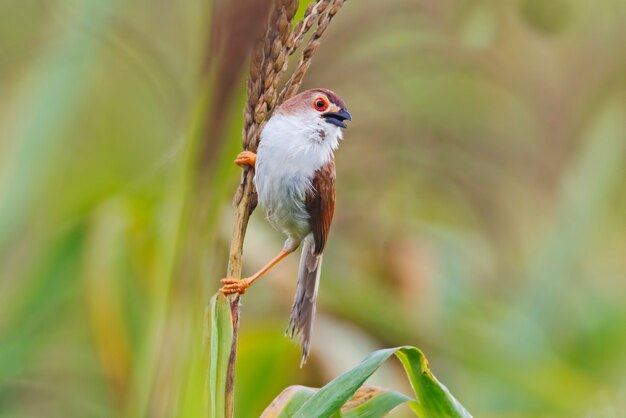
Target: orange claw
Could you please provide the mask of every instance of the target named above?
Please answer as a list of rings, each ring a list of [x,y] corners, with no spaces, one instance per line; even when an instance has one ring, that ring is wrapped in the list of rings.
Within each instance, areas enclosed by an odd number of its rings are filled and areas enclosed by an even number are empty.
[[[227,295],[236,293],[243,294],[250,285],[269,270],[281,260],[295,250],[290,248],[281,250],[279,254],[261,269],[253,275],[249,277],[241,279],[233,278],[225,278],[220,281],[224,285],[220,290],[223,294]]]
[[[240,153],[239,153],[234,162],[241,167],[245,165],[250,165],[248,166],[254,167],[256,162],[256,154],[250,151],[244,151]]]
[[[236,293],[243,294],[245,293],[246,289],[250,286],[251,282],[248,278],[241,279],[231,278],[225,278],[220,281],[224,286],[220,290],[223,294],[227,295]]]

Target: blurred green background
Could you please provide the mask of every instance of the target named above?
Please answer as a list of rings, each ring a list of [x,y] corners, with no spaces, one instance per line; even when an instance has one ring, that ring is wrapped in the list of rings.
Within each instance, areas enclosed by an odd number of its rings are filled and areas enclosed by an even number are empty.
[[[330,87],[344,98],[354,119],[337,154],[338,198],[335,219],[325,257],[311,359],[299,369],[299,348],[283,336],[296,283],[298,256],[292,256],[255,285],[243,298],[237,384],[237,417],[255,417],[288,384],[322,385],[377,348],[408,344],[423,348],[436,375],[476,417],[624,417],[626,405],[626,2],[622,0],[356,0],[347,2],[324,38],[303,87]],[[0,0],[0,417],[193,417],[201,415],[206,364],[203,356],[204,308],[225,271],[232,221],[231,197],[239,181],[239,169],[230,163],[240,148],[246,70],[245,45],[259,18],[259,1],[161,0]],[[271,229],[258,209],[252,218],[245,246],[244,272],[252,273],[282,247],[283,235]],[[399,363],[392,363],[376,374],[371,383],[410,392]],[[411,416],[400,407],[392,416]]]

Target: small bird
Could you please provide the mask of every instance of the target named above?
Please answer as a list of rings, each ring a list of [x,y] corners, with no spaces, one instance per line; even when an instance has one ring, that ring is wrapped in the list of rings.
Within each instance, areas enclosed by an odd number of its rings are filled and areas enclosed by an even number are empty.
[[[287,236],[283,248],[277,256],[252,276],[241,279],[230,278],[222,279],[223,286],[221,290],[224,294],[243,293],[256,280],[303,243],[298,275],[298,283],[287,332],[292,338],[299,335],[303,350],[301,366],[305,363],[308,356],[323,254],[335,208],[335,174],[334,153],[343,137],[341,128],[347,128],[345,120],[352,120],[343,100],[330,90],[318,88],[305,91],[286,101],[276,109],[262,131],[257,152],[244,151],[237,156],[235,163],[241,166],[248,165],[255,168],[254,181],[260,202],[270,223]]]

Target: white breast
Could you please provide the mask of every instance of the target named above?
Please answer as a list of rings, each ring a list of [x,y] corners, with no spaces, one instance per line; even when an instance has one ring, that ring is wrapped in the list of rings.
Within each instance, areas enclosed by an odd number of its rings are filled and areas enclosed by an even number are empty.
[[[259,200],[266,213],[267,219],[278,229],[299,242],[310,233],[309,216],[305,208],[305,193],[311,186],[311,180],[316,170],[329,161],[341,138],[340,129],[325,122],[319,117],[313,119],[313,123],[306,123],[299,117],[276,113],[268,122],[262,132],[256,160],[255,179]]]

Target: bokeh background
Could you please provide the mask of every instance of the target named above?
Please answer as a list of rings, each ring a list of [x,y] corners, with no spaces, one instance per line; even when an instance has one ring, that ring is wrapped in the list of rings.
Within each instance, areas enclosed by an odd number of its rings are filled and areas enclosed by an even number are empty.
[[[371,350],[405,344],[423,349],[435,374],[476,417],[624,417],[626,404],[626,4],[623,0],[356,0],[347,2],[331,26],[305,80],[305,87],[329,87],[344,97],[354,118],[337,155],[338,197],[335,219],[325,256],[312,355],[306,367],[299,369],[299,348],[283,336],[296,283],[298,257],[293,255],[256,284],[243,299],[237,383],[237,417],[255,417],[288,384],[319,386],[358,363]],[[193,417],[202,414],[206,365],[203,355],[204,309],[225,271],[232,221],[231,197],[239,181],[239,169],[230,163],[241,147],[242,107],[245,100],[246,48],[263,23],[264,1],[161,0],[0,0],[0,417]],[[244,271],[250,274],[280,249],[284,236],[270,228],[258,209],[252,218],[245,246]],[[370,382],[411,393],[399,363],[390,362]],[[398,408],[393,417],[410,417],[408,409]]]

